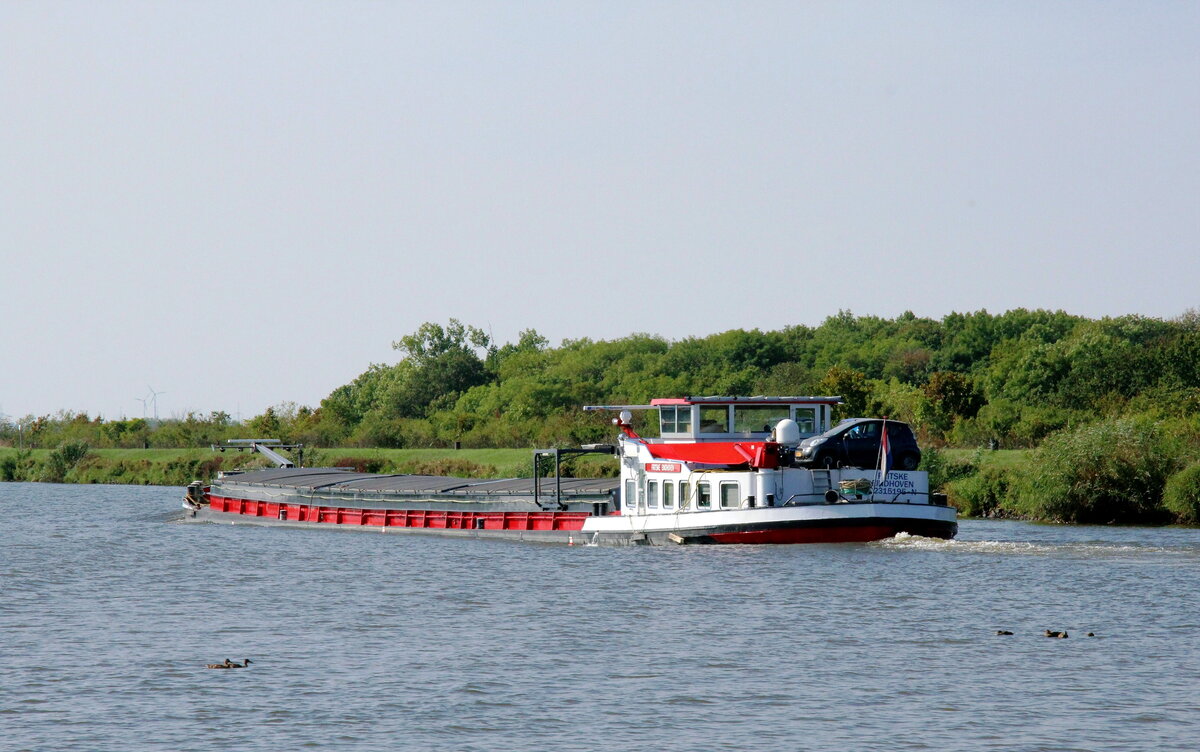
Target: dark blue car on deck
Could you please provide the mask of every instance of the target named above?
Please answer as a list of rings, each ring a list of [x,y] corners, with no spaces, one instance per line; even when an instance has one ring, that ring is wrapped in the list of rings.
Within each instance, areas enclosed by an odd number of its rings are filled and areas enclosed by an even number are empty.
[[[803,464],[819,467],[836,467],[847,466],[867,468],[880,466],[880,446],[883,427],[886,422],[891,458],[890,469],[915,470],[920,463],[921,453],[910,426],[904,422],[871,418],[855,418],[842,421],[825,433],[803,440],[796,450],[796,460]]]

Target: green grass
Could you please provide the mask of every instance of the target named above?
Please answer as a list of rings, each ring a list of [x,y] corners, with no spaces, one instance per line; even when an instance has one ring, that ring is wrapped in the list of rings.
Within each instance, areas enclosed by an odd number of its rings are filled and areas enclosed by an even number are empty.
[[[427,462],[450,459],[460,459],[479,464],[486,464],[498,466],[514,465],[519,463],[532,464],[532,449],[465,449],[457,450],[449,449],[325,448],[317,450],[306,450],[305,457],[315,454],[320,457],[343,455],[348,456],[377,458],[398,464],[414,462]]]
[[[532,463],[532,449],[412,449],[356,448],[345,448],[305,449],[306,464],[309,457],[316,455],[320,457],[338,455],[378,458],[393,462],[421,462],[434,460],[459,458],[482,464],[507,465],[523,462]],[[205,448],[100,449],[93,448],[90,453],[107,460],[163,462],[186,459],[205,459],[221,456],[233,457],[239,454],[252,455],[247,451],[239,452],[235,450],[220,452]],[[26,449],[32,459],[43,460],[48,456],[51,449]],[[15,448],[0,447],[0,457],[17,455],[21,451]]]
[[[92,449],[85,458],[67,472],[65,481],[80,483],[116,483],[142,485],[184,485],[193,480],[209,480],[218,470],[241,469],[270,466],[266,458],[249,451],[216,451],[206,448],[154,449]],[[442,475],[472,478],[527,477],[532,475],[532,449],[454,449],[310,448],[303,453],[306,466],[351,466],[370,472]],[[51,449],[20,450],[0,447],[0,480],[21,481],[46,480],[46,468]],[[562,467],[563,476],[595,477],[616,475],[617,465],[610,456],[598,455],[565,460]],[[543,459],[543,471],[549,471],[551,463]]]
[[[1031,450],[1023,449],[984,451],[973,449],[946,449],[941,451],[949,461],[958,463],[965,462],[978,462],[981,468],[986,467],[993,467],[1009,470],[1021,467],[1028,461],[1028,457]]]

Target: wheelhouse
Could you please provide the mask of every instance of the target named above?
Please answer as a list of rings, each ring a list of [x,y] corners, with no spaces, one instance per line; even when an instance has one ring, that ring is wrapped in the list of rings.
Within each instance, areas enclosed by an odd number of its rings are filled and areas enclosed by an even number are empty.
[[[667,443],[678,442],[720,441],[766,439],[781,420],[790,419],[796,423],[802,439],[821,434],[830,428],[832,406],[842,402],[841,397],[692,397],[652,400],[649,407],[658,409],[660,440]]]

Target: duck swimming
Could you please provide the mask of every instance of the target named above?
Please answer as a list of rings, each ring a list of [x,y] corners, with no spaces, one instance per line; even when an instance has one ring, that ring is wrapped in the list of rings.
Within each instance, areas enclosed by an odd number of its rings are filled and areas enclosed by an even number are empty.
[[[206,669],[227,669],[237,667],[242,667],[241,665],[232,663],[227,657],[223,663],[210,664],[206,664]]]
[[[242,663],[233,662],[229,666],[229,668],[240,668],[247,667],[251,662],[250,658],[245,658]]]

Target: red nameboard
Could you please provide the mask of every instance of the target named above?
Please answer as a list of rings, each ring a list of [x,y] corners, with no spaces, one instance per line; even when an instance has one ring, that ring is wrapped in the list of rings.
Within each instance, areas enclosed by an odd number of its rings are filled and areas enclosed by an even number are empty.
[[[677,473],[682,471],[682,465],[679,463],[665,462],[651,462],[645,464],[645,471],[652,472]]]

